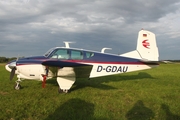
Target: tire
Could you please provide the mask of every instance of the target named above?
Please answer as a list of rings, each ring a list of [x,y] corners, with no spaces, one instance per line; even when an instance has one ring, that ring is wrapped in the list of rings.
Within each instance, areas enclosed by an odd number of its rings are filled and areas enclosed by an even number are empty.
[[[21,89],[21,85],[19,84],[15,84],[14,87],[15,90],[17,90]]]

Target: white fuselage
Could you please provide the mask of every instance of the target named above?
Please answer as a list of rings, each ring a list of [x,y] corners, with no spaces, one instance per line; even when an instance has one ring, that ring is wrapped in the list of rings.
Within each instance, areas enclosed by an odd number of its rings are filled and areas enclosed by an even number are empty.
[[[136,71],[140,70],[149,69],[153,67],[155,67],[158,65],[149,65],[143,64],[137,65],[139,64],[131,64],[133,65],[127,64],[104,64],[92,63],[94,64],[90,64],[93,66],[89,77],[90,78],[105,76],[119,74],[129,72]],[[46,70],[45,66],[44,66],[40,64],[29,64],[27,65],[19,65],[15,67],[17,67],[16,74],[18,74],[18,78],[19,77],[23,79],[39,80],[43,80],[42,74],[45,75],[46,73],[45,68]],[[69,72],[74,72],[73,69],[68,69],[67,71],[66,67],[61,69],[60,69],[57,71],[60,76],[65,76],[67,74],[71,73]],[[52,78],[53,75],[51,71],[49,71],[48,76],[48,78]],[[6,68],[10,73],[11,71],[11,70],[8,66],[8,64],[7,63]],[[65,75],[61,75],[63,74],[61,73],[65,74]]]

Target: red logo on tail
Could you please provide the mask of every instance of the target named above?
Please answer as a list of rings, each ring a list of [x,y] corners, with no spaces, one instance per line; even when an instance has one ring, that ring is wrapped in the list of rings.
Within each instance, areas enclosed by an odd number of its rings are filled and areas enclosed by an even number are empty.
[[[142,43],[142,45],[146,48],[151,49],[149,48],[150,44],[148,41],[149,40],[144,40]]]

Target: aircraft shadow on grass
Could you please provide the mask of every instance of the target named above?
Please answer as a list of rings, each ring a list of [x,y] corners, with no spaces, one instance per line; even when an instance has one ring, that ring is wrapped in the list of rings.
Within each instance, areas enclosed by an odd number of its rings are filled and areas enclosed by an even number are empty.
[[[169,106],[164,104],[163,105],[162,103],[161,108],[164,112],[165,114],[165,119],[163,120],[180,120],[180,116],[173,114],[170,110]]]
[[[88,120],[92,120],[96,119],[94,117],[94,104],[87,102],[78,98],[74,98],[69,100],[63,104],[58,108],[56,109],[54,113],[50,114],[45,120],[53,120],[51,119],[56,120],[81,120],[85,119]],[[100,120],[104,120],[103,118],[101,119],[100,117]]]
[[[130,109],[127,113],[125,117],[128,119],[126,120],[149,120],[153,119],[155,115],[152,110],[145,106],[143,102],[144,101],[138,100],[134,105],[132,108],[133,109]]]
[[[102,89],[104,90],[117,89],[117,88],[104,84],[104,83],[113,82],[125,81],[130,80],[138,80],[146,78],[154,79],[150,74],[143,72],[141,72],[135,75],[122,75],[124,76],[118,75],[114,75],[103,77],[95,78],[88,80],[86,80],[80,79],[76,81],[73,88],[72,87],[72,91],[75,90],[80,89],[86,87],[90,87]]]
[[[146,78],[154,79],[151,75],[145,72],[139,72],[138,74],[132,75],[122,75],[124,76],[118,75],[113,75],[104,77],[94,78],[93,78],[89,80],[82,78],[78,78],[73,86],[70,90],[71,91],[78,90],[76,89],[81,89],[87,87],[91,87],[105,90],[116,89],[117,89],[117,88],[107,85],[106,85],[102,83],[115,82],[123,81],[132,80],[140,80]],[[49,79],[51,80],[47,80],[47,84],[54,84],[55,86],[59,86],[58,85],[55,79]]]

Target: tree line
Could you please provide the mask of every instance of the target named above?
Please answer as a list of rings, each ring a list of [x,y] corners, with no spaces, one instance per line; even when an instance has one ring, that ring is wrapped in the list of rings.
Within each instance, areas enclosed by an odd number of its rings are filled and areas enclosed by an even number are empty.
[[[9,58],[5,57],[0,57],[0,63],[6,63],[12,60],[17,59],[16,57]]]

